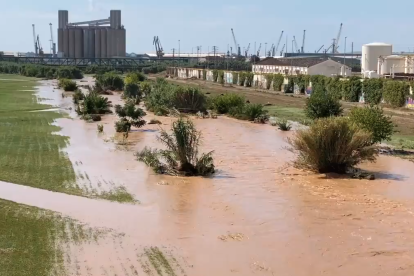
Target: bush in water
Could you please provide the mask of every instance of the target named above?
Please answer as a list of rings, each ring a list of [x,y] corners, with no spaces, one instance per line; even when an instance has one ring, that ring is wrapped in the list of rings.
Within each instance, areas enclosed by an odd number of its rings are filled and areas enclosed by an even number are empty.
[[[363,129],[372,134],[372,143],[379,143],[385,140],[390,140],[393,133],[393,124],[390,116],[386,116],[381,108],[377,106],[367,106],[369,107],[360,108],[354,107],[351,111],[349,115],[350,120],[362,129]]]
[[[317,172],[322,173],[336,172],[337,173],[346,173],[347,170],[364,161],[374,161],[377,155],[377,151],[376,147],[372,145],[372,135],[353,124],[348,118],[340,117],[331,117],[316,120],[308,129],[298,131],[293,139],[289,139],[289,143],[292,145],[293,149],[299,153],[299,157],[296,161],[296,167],[307,169]]]
[[[245,103],[245,99],[244,97],[234,93],[230,93],[222,95],[213,97],[212,96],[211,105],[212,103],[212,108],[219,114],[224,114],[229,113],[230,109],[243,107]]]
[[[156,173],[166,174],[192,176],[205,176],[213,174],[215,170],[212,156],[212,152],[198,156],[198,150],[201,140],[201,133],[197,131],[191,120],[180,117],[177,121],[174,122],[171,129],[172,133],[170,134],[163,130],[158,138],[159,141],[166,146],[166,150],[151,149],[147,148],[136,154],[138,160],[153,168]]]
[[[100,95],[96,92],[91,92],[86,95],[83,95],[83,102],[82,102],[78,105],[77,112],[79,115],[90,114],[104,114],[111,113],[110,107],[112,107],[112,104],[107,98]]]
[[[116,91],[122,91],[124,87],[124,81],[120,75],[115,72],[107,72],[107,73],[96,75],[96,86],[100,88],[105,91],[109,90]]]
[[[116,131],[119,132],[125,132],[130,130],[131,126],[135,126],[135,127],[139,128],[145,125],[146,121],[142,119],[146,114],[141,108],[137,108],[135,105],[135,101],[130,99],[123,105],[125,106],[117,105],[115,107],[115,111],[117,115],[121,118],[120,121],[115,124]]]
[[[76,90],[77,89],[77,85],[76,82],[68,79],[59,79],[58,86],[58,87],[63,89],[65,91],[70,91],[72,92]]]

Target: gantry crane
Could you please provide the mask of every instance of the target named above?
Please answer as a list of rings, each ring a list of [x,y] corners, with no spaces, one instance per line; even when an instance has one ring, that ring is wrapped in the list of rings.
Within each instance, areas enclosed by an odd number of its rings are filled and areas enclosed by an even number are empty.
[[[156,54],[158,58],[162,58],[164,55],[164,53],[160,40],[158,36],[154,36],[153,44],[154,44],[156,50]]]
[[[260,53],[262,45],[262,43],[260,43],[257,53],[257,56],[260,57]]]
[[[284,44],[280,53],[280,56],[283,56],[283,52],[286,46],[286,44]]]
[[[250,44],[249,42],[247,49],[245,51],[245,57],[247,58],[248,57],[248,53],[250,49]]]
[[[54,58],[56,55],[56,43],[54,42],[53,31],[52,23],[48,24],[50,25],[51,41],[50,39],[51,46],[50,44],[51,48],[50,51]]]
[[[340,28],[336,39],[334,40],[333,45],[333,50],[332,48],[333,53],[338,53],[339,43],[342,30],[343,24],[342,22],[340,25]]]
[[[231,28],[232,36],[233,36],[233,40],[235,45],[235,49],[237,49],[237,56],[239,56],[240,58],[241,54],[241,50],[239,44],[237,44],[237,42],[234,32],[233,28]]]
[[[303,33],[303,38],[302,42],[301,53],[304,53],[305,44],[306,30],[304,30]]]
[[[278,51],[280,44],[281,41],[283,36],[284,31],[282,31],[280,36],[276,47],[274,51],[276,53]]]
[[[322,48],[325,46],[323,45],[314,53],[319,53]]]
[[[32,24],[33,32],[33,37],[34,43],[35,53],[36,55],[40,54],[38,52],[38,46],[36,38],[35,25],[36,24]]]
[[[293,40],[295,49],[295,52],[299,52],[297,42],[295,36],[293,36]]]
[[[39,35],[37,35],[36,44],[37,44],[36,49],[38,49],[38,54],[39,56],[43,56],[44,54],[43,48],[42,47],[40,43]]]

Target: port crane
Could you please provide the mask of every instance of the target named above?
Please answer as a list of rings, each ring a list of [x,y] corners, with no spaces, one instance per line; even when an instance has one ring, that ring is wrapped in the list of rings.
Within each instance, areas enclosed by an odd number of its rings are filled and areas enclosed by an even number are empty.
[[[274,57],[277,51],[278,52],[279,47],[283,36],[284,31],[282,31],[277,44],[274,50]]]
[[[54,58],[56,55],[56,43],[54,42],[53,31],[52,23],[48,24],[50,25],[51,41],[50,39],[51,46],[50,44],[51,48],[50,51]]]
[[[38,49],[38,54],[39,56],[43,56],[44,54],[44,52],[40,42],[39,35],[37,35],[36,44],[37,44],[36,48]]]
[[[296,40],[295,36],[293,36],[293,40],[295,49],[295,52],[300,52],[298,49],[297,41]]]
[[[260,57],[260,53],[262,45],[262,43],[260,43],[257,53],[257,56]]]
[[[340,27],[337,37],[333,42],[333,47],[332,49],[333,53],[338,53],[339,43],[342,31],[343,23],[342,24],[341,22]]]
[[[306,30],[304,30],[303,33],[303,37],[301,49],[301,53],[304,53],[305,44]]]
[[[237,49],[237,56],[241,57],[239,56],[241,56],[241,51],[240,47],[237,43],[237,42],[234,32],[233,28],[231,28],[232,35],[235,46],[235,49]]]
[[[286,46],[286,44],[284,44],[280,53],[280,56],[283,56],[283,53]]]
[[[164,53],[160,40],[158,36],[154,36],[153,44],[154,44],[156,50],[156,54],[158,58],[162,58],[164,55]]]
[[[33,34],[33,38],[34,42],[33,40],[34,44],[35,54],[38,55],[38,48],[35,29],[35,24],[32,24]]]
[[[245,58],[249,57],[248,56],[248,53],[250,49],[250,44],[249,42],[247,49],[245,51]]]
[[[314,53],[319,53],[322,48],[325,46],[323,45]]]
[[[269,50],[267,55],[268,57],[272,56],[272,55],[274,52],[274,44],[272,44]]]

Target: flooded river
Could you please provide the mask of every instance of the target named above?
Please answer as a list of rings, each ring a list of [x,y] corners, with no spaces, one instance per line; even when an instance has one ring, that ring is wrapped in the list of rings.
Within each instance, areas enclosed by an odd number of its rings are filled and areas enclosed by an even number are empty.
[[[63,128],[60,134],[70,136],[70,145],[65,149],[78,176],[78,185],[86,190],[104,191],[122,185],[141,202],[137,205],[122,204],[61,194],[5,183],[0,184],[0,194],[2,198],[59,212],[94,227],[112,229],[116,234],[97,244],[73,245],[67,251],[78,263],[73,268],[73,275],[158,275],[186,275],[191,276],[224,275],[414,275],[414,227],[413,206],[414,164],[397,158],[381,156],[376,164],[363,164],[363,168],[375,173],[377,180],[371,181],[350,179],[332,175],[317,175],[293,169],[289,164],[295,156],[285,148],[287,135],[268,125],[259,125],[223,117],[216,119],[193,119],[204,138],[202,147],[203,151],[214,150],[214,159],[218,172],[211,178],[182,178],[156,175],[143,164],[135,160],[133,153],[145,146],[158,147],[159,125],[148,125],[130,134],[131,145],[124,149],[113,142],[115,115],[108,115],[103,118],[104,134],[97,134],[95,123],[88,124],[75,116],[70,98],[64,98],[48,84],[40,88],[40,97],[68,113],[71,118],[59,119],[56,123]],[[159,248],[169,258],[172,270],[151,271],[140,254],[153,247]],[[162,121],[162,128],[169,128],[173,119],[149,115],[146,119],[156,118]],[[120,102],[120,95],[110,95],[109,99],[116,103]]]

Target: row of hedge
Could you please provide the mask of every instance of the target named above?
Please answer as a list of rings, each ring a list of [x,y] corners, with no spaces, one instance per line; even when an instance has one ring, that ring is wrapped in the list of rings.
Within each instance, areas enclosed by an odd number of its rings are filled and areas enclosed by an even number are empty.
[[[33,65],[22,65],[14,63],[8,63],[0,63],[0,73],[7,74],[19,74],[23,76],[40,78],[55,79],[65,78],[66,79],[83,79],[83,74],[81,70],[75,67],[67,66],[61,66],[59,67],[55,66]]]

